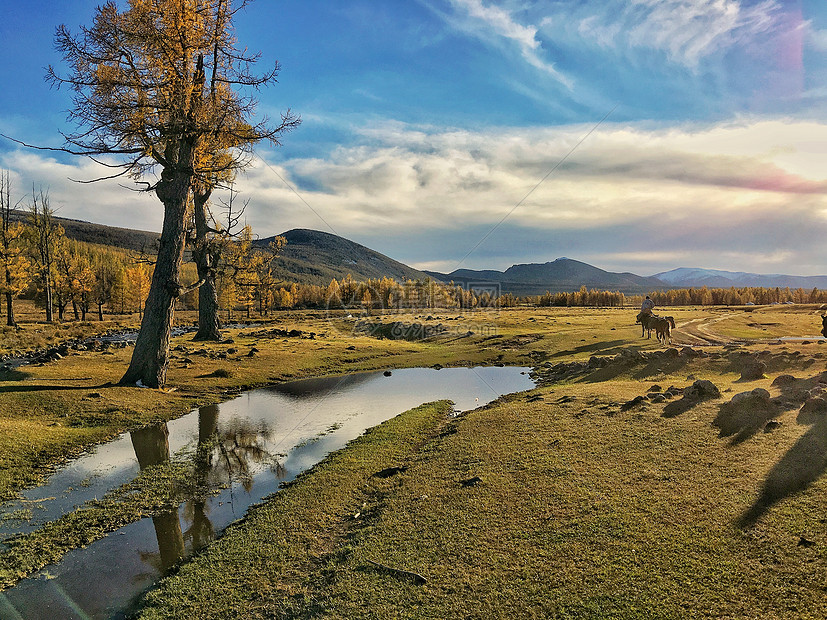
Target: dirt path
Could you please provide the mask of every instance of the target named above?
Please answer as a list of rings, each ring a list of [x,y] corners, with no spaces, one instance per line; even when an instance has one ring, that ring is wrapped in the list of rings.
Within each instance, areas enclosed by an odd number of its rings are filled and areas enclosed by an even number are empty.
[[[719,345],[733,342],[733,340],[715,333],[710,329],[717,323],[733,316],[733,312],[721,316],[693,319],[677,324],[676,329],[672,334],[672,340],[674,344],[697,345]]]

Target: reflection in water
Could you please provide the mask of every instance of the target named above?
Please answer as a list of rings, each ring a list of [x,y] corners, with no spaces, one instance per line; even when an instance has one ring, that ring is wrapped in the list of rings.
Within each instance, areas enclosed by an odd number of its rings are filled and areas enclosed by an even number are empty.
[[[210,405],[198,409],[198,436],[194,459],[195,484],[191,495],[183,506],[183,518],[191,525],[182,531],[177,509],[152,516],[158,544],[158,553],[143,553],[142,558],[163,573],[186,555],[185,538],[190,544],[189,552],[196,551],[215,538],[215,530],[208,516],[208,499],[216,489],[230,486],[237,481],[248,494],[252,490],[255,465],[269,464],[277,476],[283,477],[284,469],[267,449],[267,442],[273,435],[266,423],[233,417],[224,424],[219,424],[219,405]],[[170,461],[168,426],[165,422],[157,425],[133,431],[131,437],[136,456],[141,470]]]
[[[152,518],[159,550],[158,554],[144,554],[142,559],[154,564],[154,560],[157,556],[160,561],[157,565],[161,572],[168,570],[180,559],[184,556],[185,549],[183,536],[177,510],[173,510],[153,516]],[[137,460],[142,471],[149,467],[170,461],[169,446],[169,431],[166,423],[162,423],[155,426],[143,428],[130,433]]]
[[[97,496],[123,482],[124,471],[142,469],[187,455],[193,456],[193,479],[185,486],[193,492],[177,509],[122,527],[118,532],[67,554],[62,561],[0,594],[0,618],[122,618],[144,590],[150,587],[169,567],[211,541],[232,522],[242,517],[249,506],[278,491],[281,480],[290,480],[371,427],[424,402],[451,398],[459,411],[486,404],[497,396],[534,387],[526,368],[459,368],[455,369],[401,369],[388,378],[382,372],[298,382],[275,389],[254,390],[229,401],[201,409],[169,423],[137,431],[110,445],[111,452],[124,455],[113,479],[95,478]],[[80,480],[90,476],[80,462],[75,466]],[[46,486],[40,490],[43,495],[60,495]]]

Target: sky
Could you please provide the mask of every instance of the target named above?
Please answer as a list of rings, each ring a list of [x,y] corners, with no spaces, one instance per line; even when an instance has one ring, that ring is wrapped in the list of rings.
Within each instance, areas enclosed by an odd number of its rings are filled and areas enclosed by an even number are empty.
[[[239,198],[248,201],[245,217],[259,238],[302,227],[338,234],[422,270],[503,269],[518,263],[543,263],[564,255],[609,270],[649,275],[680,267],[804,275],[827,275],[827,105],[827,2],[814,0],[256,0],[236,20],[239,44],[260,53],[262,71],[279,62],[279,83],[258,93],[260,114],[275,118],[289,108],[303,118],[300,128],[283,136],[280,146],[260,145],[250,167],[235,180]],[[61,133],[71,132],[69,91],[52,89],[43,79],[46,66],[67,69],[52,42],[56,25],[90,25],[97,0],[0,0],[0,132],[35,145],[62,146]],[[107,173],[91,160],[24,148],[0,137],[0,168],[10,170],[15,197],[25,206],[33,187],[46,189],[59,216],[117,226],[160,231],[163,213],[157,197],[111,182],[79,184]]]

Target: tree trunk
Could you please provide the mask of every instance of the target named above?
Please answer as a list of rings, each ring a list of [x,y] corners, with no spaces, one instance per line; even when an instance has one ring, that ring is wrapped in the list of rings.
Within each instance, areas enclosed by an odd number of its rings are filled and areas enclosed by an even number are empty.
[[[122,385],[139,383],[147,387],[158,388],[164,386],[169,359],[169,346],[175,301],[181,290],[179,277],[185,244],[185,221],[187,196],[190,188],[191,172],[165,169],[156,191],[164,206],[164,219],[157,260],[148,295],[144,306],[141,326],[129,367],[120,381]]]
[[[222,337],[220,330],[219,308],[216,284],[216,253],[210,245],[206,206],[211,192],[208,190],[204,192],[194,192],[194,212],[196,232],[195,246],[193,252],[193,257],[196,263],[198,279],[202,282],[199,291],[198,330],[193,339],[197,341],[220,341]]]
[[[7,317],[7,326],[16,326],[13,307],[13,294],[8,291],[5,294],[6,299]],[[11,287],[11,275],[8,269],[6,269],[6,281],[9,288]]]
[[[50,277],[47,273],[45,280],[45,301],[46,319],[50,324],[53,320],[53,306],[52,293]]]
[[[103,305],[103,302],[99,302],[97,303],[98,307],[98,313],[99,321],[104,321],[102,309]]]

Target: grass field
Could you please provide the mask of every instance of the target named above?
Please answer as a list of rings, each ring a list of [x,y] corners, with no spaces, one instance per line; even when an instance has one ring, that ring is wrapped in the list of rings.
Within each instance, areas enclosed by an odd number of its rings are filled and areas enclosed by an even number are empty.
[[[35,480],[62,456],[118,431],[177,415],[241,389],[294,377],[391,367],[509,363],[533,365],[539,373],[540,388],[507,397],[455,420],[446,417],[444,403],[415,409],[369,433],[260,507],[149,594],[143,618],[216,617],[464,618],[521,617],[600,618],[822,618],[827,616],[827,481],[827,411],[824,343],[782,338],[818,335],[821,325],[818,307],[776,306],[722,309],[669,308],[678,325],[673,350],[641,337],[631,309],[517,309],[509,311],[391,317],[449,326],[449,332],[428,341],[394,341],[353,334],[355,320],[316,313],[283,313],[269,326],[231,330],[232,343],[203,346],[179,337],[169,377],[170,392],[110,386],[127,365],[130,348],[106,353],[85,351],[45,365],[24,367],[0,379],[0,490],[6,497]],[[680,394],[698,380],[710,380],[721,393],[692,398]],[[276,327],[314,332],[315,338],[270,338],[264,331]],[[405,472],[381,481],[371,475],[387,466],[406,464]],[[758,366],[758,378],[749,378],[744,370]]]

